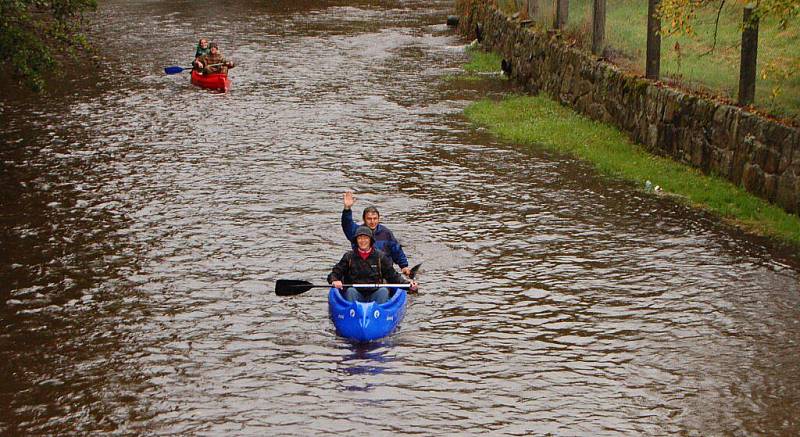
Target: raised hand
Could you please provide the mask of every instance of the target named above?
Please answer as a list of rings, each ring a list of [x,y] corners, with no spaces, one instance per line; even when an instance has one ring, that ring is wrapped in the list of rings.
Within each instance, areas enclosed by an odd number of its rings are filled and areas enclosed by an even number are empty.
[[[352,192],[350,191],[346,191],[343,196],[343,199],[344,209],[348,210],[352,207],[355,202],[355,199]]]

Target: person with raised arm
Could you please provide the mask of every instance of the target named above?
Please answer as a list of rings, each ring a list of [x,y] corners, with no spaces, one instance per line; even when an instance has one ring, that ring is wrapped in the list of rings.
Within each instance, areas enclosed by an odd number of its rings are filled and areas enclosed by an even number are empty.
[[[373,232],[374,244],[375,248],[382,251],[388,255],[393,262],[399,266],[403,274],[410,277],[412,273],[406,256],[400,244],[391,231],[385,226],[380,223],[380,214],[375,206],[367,206],[362,213],[363,222],[362,226],[366,226]],[[343,201],[344,207],[341,217],[341,227],[346,237],[351,243],[354,250],[358,247],[355,238],[355,233],[359,226],[353,219],[352,208],[355,202],[355,198],[351,191],[346,191],[343,196]]]

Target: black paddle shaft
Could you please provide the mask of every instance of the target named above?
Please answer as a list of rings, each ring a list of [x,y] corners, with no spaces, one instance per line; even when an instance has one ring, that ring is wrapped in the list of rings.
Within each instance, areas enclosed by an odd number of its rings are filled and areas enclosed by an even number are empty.
[[[301,294],[313,288],[329,288],[333,285],[328,284],[320,285],[313,284],[309,282],[300,280],[294,280],[280,279],[276,281],[275,292],[277,296],[289,296]],[[371,283],[369,284],[343,284],[344,288],[354,287],[355,288],[378,288],[382,287],[401,288],[410,288],[410,284],[393,284]]]
[[[313,288],[330,288],[331,284],[320,285],[316,285],[310,282],[301,280],[280,279],[276,281],[275,292],[277,296],[291,296],[301,294]],[[354,287],[355,288],[377,288],[381,287],[404,288],[410,288],[410,284],[343,284],[344,288]],[[411,268],[409,276],[412,280],[423,263],[419,263]]]

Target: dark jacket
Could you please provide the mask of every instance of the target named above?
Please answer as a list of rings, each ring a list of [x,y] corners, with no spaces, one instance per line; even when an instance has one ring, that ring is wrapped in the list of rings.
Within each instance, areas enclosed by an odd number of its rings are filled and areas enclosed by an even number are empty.
[[[369,257],[365,261],[353,251],[347,252],[333,268],[327,279],[329,283],[338,280],[346,284],[359,283],[400,283],[404,284],[408,283],[393,267],[391,261],[385,253],[379,250],[373,250]]]
[[[401,269],[408,266],[408,260],[400,244],[389,229],[381,224],[379,224],[374,231],[374,247],[386,253]],[[347,209],[342,211],[341,224],[343,230],[346,237],[351,243],[354,251],[357,247],[354,236],[356,230],[358,226],[353,219],[352,210]]]

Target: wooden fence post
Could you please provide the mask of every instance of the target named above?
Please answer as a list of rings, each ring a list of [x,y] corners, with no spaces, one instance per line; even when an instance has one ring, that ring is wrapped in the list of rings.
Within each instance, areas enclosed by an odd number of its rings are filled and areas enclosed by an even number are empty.
[[[569,0],[556,0],[556,8],[554,22],[554,28],[560,30],[564,30],[567,24],[568,20],[568,6]]]
[[[646,78],[655,80],[659,79],[660,73],[660,20],[657,9],[661,0],[648,0],[647,44],[646,61]]]
[[[738,103],[742,105],[748,105],[754,102],[755,95],[757,60],[758,36],[759,17],[754,14],[755,7],[751,4],[744,7],[743,18],[743,27],[741,47],[740,72],[739,82]]]
[[[592,33],[592,53],[598,56],[602,56],[605,46],[605,33],[606,11],[606,0],[594,0],[593,4]]]

